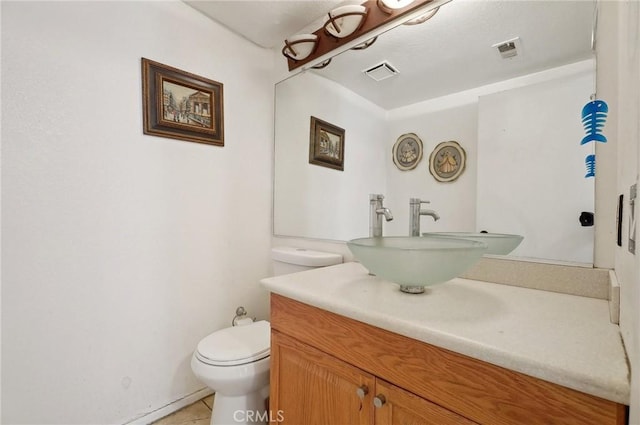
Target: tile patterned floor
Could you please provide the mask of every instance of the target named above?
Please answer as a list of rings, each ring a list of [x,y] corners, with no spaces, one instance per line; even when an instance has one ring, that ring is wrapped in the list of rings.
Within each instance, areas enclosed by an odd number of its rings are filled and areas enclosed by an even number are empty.
[[[211,395],[157,421],[152,423],[152,425],[209,425],[211,417],[214,395]]]

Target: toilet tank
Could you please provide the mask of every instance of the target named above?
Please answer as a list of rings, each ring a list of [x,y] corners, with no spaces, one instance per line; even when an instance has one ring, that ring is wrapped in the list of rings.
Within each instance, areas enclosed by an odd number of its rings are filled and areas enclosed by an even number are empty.
[[[338,254],[284,246],[272,248],[273,272],[274,276],[288,274],[342,263],[343,259],[342,255]]]

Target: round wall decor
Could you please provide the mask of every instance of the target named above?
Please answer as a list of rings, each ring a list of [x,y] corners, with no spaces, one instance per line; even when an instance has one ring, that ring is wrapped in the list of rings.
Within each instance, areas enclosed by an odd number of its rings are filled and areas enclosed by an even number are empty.
[[[443,182],[450,182],[456,180],[464,171],[466,163],[466,154],[463,148],[455,141],[448,141],[438,144],[431,154],[429,160],[429,170],[436,180]]]
[[[419,137],[413,133],[409,133],[400,136],[397,140],[393,147],[392,154],[394,164],[401,170],[404,171],[410,170],[415,168],[422,158],[423,154],[423,144]]]

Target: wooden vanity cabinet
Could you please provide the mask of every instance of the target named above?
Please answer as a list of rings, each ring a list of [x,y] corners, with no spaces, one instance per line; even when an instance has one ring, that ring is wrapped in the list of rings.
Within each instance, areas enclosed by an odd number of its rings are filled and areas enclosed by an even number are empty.
[[[280,417],[284,419],[281,423],[299,425],[351,424],[356,425],[371,425],[373,420],[373,409],[372,398],[367,389],[374,388],[375,378],[371,375],[305,344],[299,342],[276,331],[272,331],[271,348],[271,383],[270,406],[271,412],[281,412]],[[358,396],[358,389],[363,392]]]
[[[413,394],[380,379],[376,379],[375,393],[377,397],[383,396],[385,402],[375,409],[375,425],[470,425],[476,423],[465,418]]]
[[[442,425],[475,424],[460,416],[344,362],[276,331],[272,331],[272,373],[270,407],[272,412],[279,411],[282,424],[307,425],[346,424],[344,425],[390,425],[394,424],[413,425]]]
[[[586,394],[461,355],[308,305],[276,294],[271,294],[271,379],[270,410],[283,424],[304,425],[375,425],[413,425],[484,424],[488,425],[539,424],[622,425],[626,423],[626,406]]]

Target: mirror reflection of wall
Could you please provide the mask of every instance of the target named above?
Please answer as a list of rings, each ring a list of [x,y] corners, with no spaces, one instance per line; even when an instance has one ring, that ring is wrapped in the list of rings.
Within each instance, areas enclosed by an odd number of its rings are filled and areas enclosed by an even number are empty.
[[[387,158],[384,145],[388,138],[384,110],[337,84],[311,73],[307,73],[285,80],[276,86],[276,97],[274,191],[274,234],[282,236],[294,236],[333,240],[348,240],[360,235],[368,235],[368,193],[386,192],[386,174],[384,169]],[[344,171],[308,164],[311,115],[345,129],[344,148]]]
[[[594,72],[585,72],[564,77],[482,97],[479,101],[478,158],[476,226],[481,229],[503,229],[526,236],[514,255],[588,263],[593,263],[594,227],[581,227],[577,219],[582,211],[594,211],[594,179],[585,177],[585,157],[593,151],[594,145],[580,145],[577,139],[585,134],[576,115],[588,100],[585,94],[593,92]]]
[[[538,259],[592,263],[593,229],[581,227],[577,219],[581,211],[593,211],[593,179],[584,179],[584,158],[594,147],[578,145],[584,135],[580,121],[580,110],[594,92],[594,64],[586,35],[587,54],[567,56],[562,64],[543,71],[541,69],[406,106],[384,108],[336,82],[324,77],[321,71],[307,72],[285,80],[276,86],[276,128],[274,202],[274,235],[336,240],[345,240],[368,235],[368,193],[384,193],[386,206],[393,210],[394,220],[384,224],[384,235],[408,235],[409,197],[428,199],[441,218],[438,222],[422,217],[423,231],[480,231],[523,234],[526,241],[511,255]],[[341,172],[308,164],[309,116],[315,116],[345,129],[345,170]],[[437,144],[454,139],[465,149],[467,160],[465,172],[454,182],[440,183],[429,174],[429,156]],[[424,147],[423,159],[414,170],[401,171],[394,164],[390,153],[398,136],[415,132],[422,140]],[[347,52],[338,57],[343,64],[360,52]],[[442,7],[443,11],[454,5],[455,1]],[[582,15],[590,10],[582,4]],[[542,4],[559,2],[523,2]],[[527,36],[521,40],[526,47]],[[470,7],[463,0],[462,7]]]

